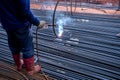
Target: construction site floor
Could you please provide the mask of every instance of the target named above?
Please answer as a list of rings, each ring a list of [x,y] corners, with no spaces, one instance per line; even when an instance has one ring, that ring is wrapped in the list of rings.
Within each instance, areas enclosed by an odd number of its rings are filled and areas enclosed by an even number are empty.
[[[0,61],[0,80],[56,80],[52,78],[47,75],[39,73],[37,73],[31,76],[27,75],[25,69],[20,70],[22,71],[17,71],[15,65],[12,65],[6,62]]]

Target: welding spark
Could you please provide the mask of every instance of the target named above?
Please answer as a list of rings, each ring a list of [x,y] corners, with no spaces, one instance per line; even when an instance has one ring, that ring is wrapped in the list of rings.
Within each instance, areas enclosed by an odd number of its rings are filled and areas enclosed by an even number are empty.
[[[67,22],[71,21],[71,19],[67,17],[66,18],[62,18],[58,20],[57,20],[56,24],[58,25],[58,30],[57,28],[58,32],[58,37],[62,37],[64,31],[63,26],[66,25]]]
[[[58,37],[62,37],[63,33],[63,28],[62,25],[59,29],[59,32]]]
[[[58,26],[58,37],[62,37],[63,33],[63,29],[64,23],[62,20],[58,20],[57,22]]]

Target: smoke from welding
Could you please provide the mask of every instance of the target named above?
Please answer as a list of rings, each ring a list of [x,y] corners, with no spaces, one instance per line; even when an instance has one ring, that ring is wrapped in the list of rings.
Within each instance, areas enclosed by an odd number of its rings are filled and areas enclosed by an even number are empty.
[[[66,14],[56,10],[55,19],[55,24],[57,25],[55,30],[56,30],[57,35],[58,37],[62,37],[64,30],[64,25],[70,24],[69,23],[73,20],[71,18],[65,15]],[[51,10],[52,11],[47,11],[47,13],[46,14],[50,22],[52,23],[52,17],[50,16],[53,16],[53,11]],[[50,0],[52,6],[53,4],[55,7],[56,4],[56,2],[55,4],[53,0]],[[49,14],[48,15],[48,13],[49,13]]]
[[[56,20],[58,21],[56,23],[58,28],[57,29],[58,37],[62,37],[64,30],[64,25],[65,25],[70,22],[71,22],[71,18],[67,17],[63,17]]]

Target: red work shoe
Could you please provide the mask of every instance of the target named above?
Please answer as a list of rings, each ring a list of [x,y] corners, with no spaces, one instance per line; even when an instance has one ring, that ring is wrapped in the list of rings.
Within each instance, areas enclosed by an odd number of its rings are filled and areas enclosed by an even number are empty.
[[[20,59],[20,54],[13,54],[13,58],[15,63],[17,67],[17,70],[20,71],[22,69],[23,61],[24,60]]]
[[[24,59],[24,62],[26,69],[28,75],[33,75],[35,73],[39,72],[41,68],[39,65],[36,65],[35,67],[34,62],[34,57],[26,59]]]

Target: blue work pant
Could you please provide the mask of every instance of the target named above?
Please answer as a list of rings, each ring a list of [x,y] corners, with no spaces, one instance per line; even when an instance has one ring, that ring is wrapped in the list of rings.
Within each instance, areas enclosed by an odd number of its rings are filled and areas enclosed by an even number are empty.
[[[32,28],[30,26],[26,26],[26,27],[21,28],[14,31],[8,31],[6,30],[8,37],[8,44],[10,49],[13,55],[14,54],[20,54],[21,51],[23,54],[23,58],[28,59],[26,58],[30,58],[34,56],[34,48],[33,43]]]

